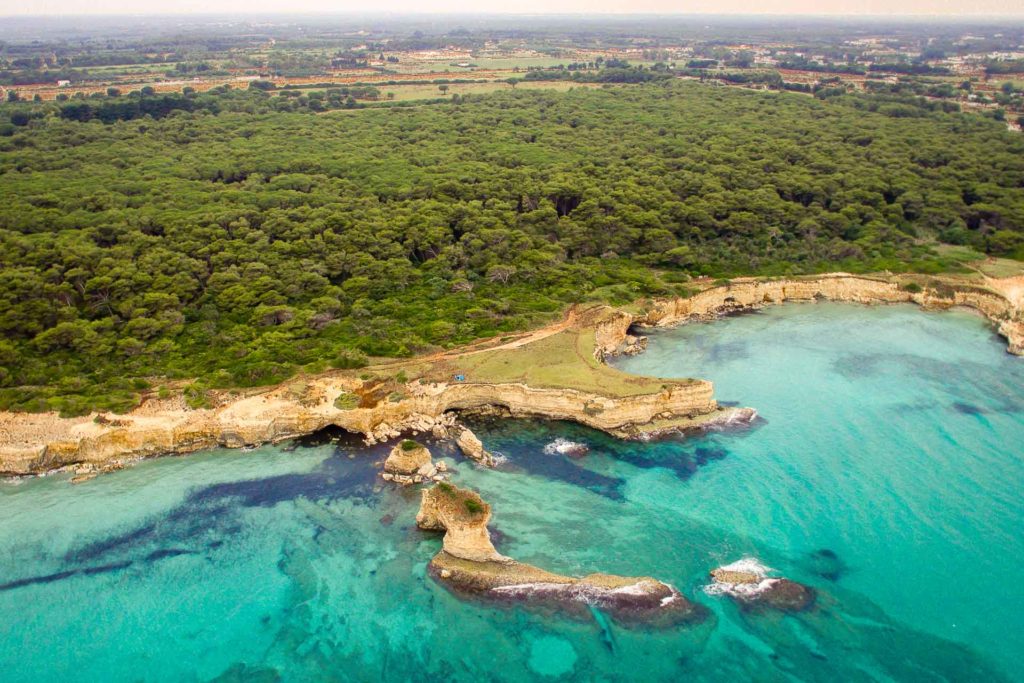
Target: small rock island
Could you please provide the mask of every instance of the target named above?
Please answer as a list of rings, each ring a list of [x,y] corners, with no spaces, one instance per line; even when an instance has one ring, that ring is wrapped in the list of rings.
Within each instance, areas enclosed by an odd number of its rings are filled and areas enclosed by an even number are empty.
[[[812,588],[785,578],[778,578],[769,576],[770,569],[751,559],[745,559],[714,569],[709,573],[714,582],[705,589],[709,594],[728,595],[746,609],[772,609],[787,612],[798,612],[810,609],[816,603],[816,593]]]
[[[447,469],[444,462],[434,463],[430,452],[424,445],[409,439],[404,439],[394,446],[385,460],[381,477],[385,480],[404,485],[418,484],[427,481],[440,481],[444,478],[442,474]]]

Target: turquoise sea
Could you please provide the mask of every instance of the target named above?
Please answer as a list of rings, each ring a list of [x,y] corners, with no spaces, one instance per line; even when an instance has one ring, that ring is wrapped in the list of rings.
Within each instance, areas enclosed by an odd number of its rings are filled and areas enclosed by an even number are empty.
[[[646,354],[617,362],[627,372],[712,378],[719,400],[755,407],[761,416],[752,428],[646,444],[614,440],[574,424],[479,420],[470,424],[488,447],[508,458],[496,471],[481,470],[438,443],[429,445],[451,465],[455,484],[476,488],[494,508],[493,530],[499,552],[558,572],[650,575],[672,583],[712,612],[704,624],[664,630],[610,627],[526,609],[474,604],[448,593],[424,572],[441,539],[414,528],[419,491],[381,486],[374,476],[388,445],[365,449],[354,437],[332,432],[247,453],[224,450],[154,460],[71,487],[65,474],[0,484],[0,681],[527,681],[970,681],[1024,680],[1024,359],[1011,357],[984,321],[967,312],[927,313],[909,306],[869,307],[834,304],[794,304],[655,334]],[[796,615],[749,612],[703,591],[709,569],[749,556],[819,591],[816,609]],[[556,437],[586,443],[592,450],[581,459],[543,452]]]

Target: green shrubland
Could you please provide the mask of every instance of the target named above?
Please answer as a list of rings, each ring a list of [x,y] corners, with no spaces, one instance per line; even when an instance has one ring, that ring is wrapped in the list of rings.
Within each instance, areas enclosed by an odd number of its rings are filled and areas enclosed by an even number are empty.
[[[575,302],[602,300],[622,304],[644,297],[684,294],[689,278],[803,274],[829,270],[941,272],[957,266],[957,259],[932,248],[941,242],[1011,259],[1024,257],[1024,141],[997,122],[968,114],[931,112],[909,118],[804,96],[661,81],[646,84],[559,92],[517,90],[413,108],[374,108],[323,116],[258,92],[204,95],[197,106],[161,110],[159,118],[129,106],[132,118],[69,115],[56,104],[12,104],[0,109],[0,219],[0,408],[76,412],[96,407],[122,411],[134,405],[147,377],[189,381],[188,404],[205,405],[208,390],[280,383],[299,370],[363,367],[372,356],[405,357],[541,324]]]

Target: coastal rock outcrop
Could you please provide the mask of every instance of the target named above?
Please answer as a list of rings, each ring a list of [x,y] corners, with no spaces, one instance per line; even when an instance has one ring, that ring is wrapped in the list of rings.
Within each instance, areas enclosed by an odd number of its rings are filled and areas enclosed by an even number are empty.
[[[745,558],[736,562],[714,569],[709,573],[714,582],[705,588],[706,592],[713,595],[728,595],[747,609],[764,608],[793,612],[806,610],[813,606],[816,600],[816,593],[812,588],[788,579],[769,576],[772,570],[751,558]]]
[[[1009,320],[1001,323],[998,330],[999,334],[1006,338],[1008,342],[1008,351],[1013,354],[1024,356],[1024,322],[1011,321]]]
[[[438,467],[434,465],[430,452],[425,446],[413,440],[405,439],[394,446],[385,461],[381,475],[383,479],[405,485],[416,484],[432,480],[440,480],[442,476]]]
[[[484,449],[481,440],[470,430],[462,426],[458,426],[450,431],[456,435],[455,440],[457,445],[462,453],[467,457],[487,467],[493,467],[495,464],[495,459],[493,455]]]
[[[628,333],[619,349],[618,353],[622,355],[637,355],[646,350],[649,339],[645,336],[635,336]]]
[[[500,555],[492,544],[487,526],[491,517],[491,507],[474,492],[444,482],[423,491],[417,525],[424,530],[445,531],[442,549],[431,561],[429,567],[432,576],[457,593],[497,601],[514,601],[555,609],[582,617],[587,615],[591,606],[606,610],[613,619],[623,624],[638,623],[666,625],[701,620],[706,614],[706,609],[687,600],[674,587],[651,577],[624,577],[597,573],[578,578],[556,574]]]

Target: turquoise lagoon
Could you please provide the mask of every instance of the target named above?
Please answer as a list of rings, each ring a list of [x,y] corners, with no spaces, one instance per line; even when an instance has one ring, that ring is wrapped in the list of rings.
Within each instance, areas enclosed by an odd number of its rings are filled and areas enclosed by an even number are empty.
[[[614,440],[576,425],[533,421],[479,421],[471,424],[487,445],[507,458],[496,471],[481,470],[438,443],[459,485],[475,487],[496,509],[492,527],[499,551],[550,570],[578,574],[594,571],[659,577],[711,609],[704,624],[665,630],[627,629],[522,609],[466,602],[434,583],[425,570],[441,539],[414,528],[419,492],[380,486],[374,474],[388,447],[363,448],[354,437],[328,433],[247,453],[223,450],[152,461],[72,487],[63,475],[0,484],[0,681],[523,681],[527,680],[640,681],[905,681],[1024,680],[1024,411],[1024,359],[1010,357],[984,321],[966,312],[926,313],[909,306],[868,307],[834,304],[794,304],[655,334],[646,353],[617,363],[633,373],[712,378],[719,400],[755,407],[761,417],[751,428],[646,444]],[[750,556],[819,591],[816,609],[796,615],[748,612],[703,590],[710,568]],[[581,459],[543,452],[556,437],[586,443],[592,450]]]

